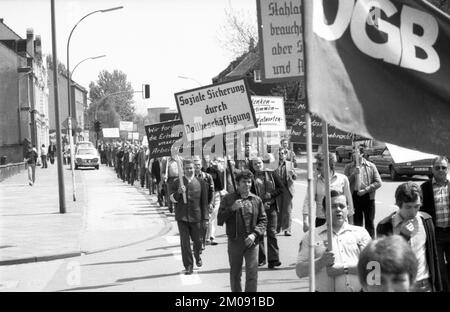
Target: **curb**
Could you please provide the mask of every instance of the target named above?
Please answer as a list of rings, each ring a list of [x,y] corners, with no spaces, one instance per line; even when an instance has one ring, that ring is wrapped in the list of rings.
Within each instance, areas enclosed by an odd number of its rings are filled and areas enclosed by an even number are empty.
[[[32,257],[24,258],[20,258],[0,261],[0,266],[14,265],[18,264],[22,264],[36,262],[50,261],[60,259],[76,257],[81,256],[82,252],[70,252],[72,253],[57,254],[53,255],[41,256]]]

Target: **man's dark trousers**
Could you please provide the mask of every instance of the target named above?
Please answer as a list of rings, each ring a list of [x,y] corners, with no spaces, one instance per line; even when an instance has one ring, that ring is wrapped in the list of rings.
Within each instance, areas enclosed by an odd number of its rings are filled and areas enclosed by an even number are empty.
[[[197,262],[200,258],[200,254],[202,245],[200,236],[201,226],[201,222],[195,222],[177,221],[179,230],[181,247],[183,264],[186,269],[189,266],[193,266],[193,259],[191,245],[191,238],[193,242],[194,256]]]
[[[374,230],[375,207],[375,200],[370,200],[370,194],[368,193],[361,196],[358,196],[356,191],[352,195],[355,213],[353,217],[354,219],[354,225],[363,226],[363,219],[364,221],[364,225],[370,236],[374,239],[375,228]]]
[[[267,215],[267,239],[268,259],[269,263],[279,261],[279,248],[277,242],[276,234],[277,220],[277,212],[275,207],[271,207],[271,208],[265,211]],[[265,245],[264,241],[264,237],[260,237],[258,262],[261,263],[266,261]]]
[[[250,248],[246,248],[244,238],[232,239],[228,238],[228,252],[230,267],[230,283],[232,292],[242,292],[241,282],[243,258],[245,258],[245,269],[246,275],[245,292],[257,292],[258,263],[258,244],[254,245]]]
[[[435,228],[437,248],[442,279],[444,291],[446,292],[450,291],[450,228],[443,229],[438,227]]]

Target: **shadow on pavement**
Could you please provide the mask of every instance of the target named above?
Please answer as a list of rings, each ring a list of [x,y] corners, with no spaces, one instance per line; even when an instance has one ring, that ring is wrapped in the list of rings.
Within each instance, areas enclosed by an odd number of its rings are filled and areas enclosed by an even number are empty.
[[[56,292],[59,292],[73,291],[82,290],[89,290],[103,288],[118,286],[120,284],[107,284],[103,285],[93,286],[84,287],[80,287],[68,289],[60,290]]]

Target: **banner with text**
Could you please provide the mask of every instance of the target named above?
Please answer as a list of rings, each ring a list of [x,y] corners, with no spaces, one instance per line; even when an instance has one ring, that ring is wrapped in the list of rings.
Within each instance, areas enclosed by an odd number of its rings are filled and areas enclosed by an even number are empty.
[[[171,156],[171,149],[173,144],[181,138],[183,137],[183,129],[182,124],[180,120],[174,120],[145,126],[145,131],[147,136],[150,155],[150,158],[154,158],[167,156]],[[175,130],[179,127],[179,131]]]
[[[283,97],[265,96],[251,96],[252,104],[255,112],[256,120],[258,128],[251,130],[251,132],[255,131],[270,132],[268,131],[277,132],[286,131],[286,122],[285,115],[284,102]]]
[[[257,0],[258,25],[260,42],[261,54],[263,58],[261,76],[262,82],[276,82],[281,80],[294,79],[301,77],[304,73],[303,44],[302,27],[301,0],[284,1],[282,0]]]
[[[219,84],[209,85],[204,87],[181,92],[175,94],[175,98],[182,123],[188,140],[197,140],[204,137],[237,131],[247,130],[257,127],[256,122],[255,113],[252,106],[248,92],[248,87],[244,79],[240,79]]]
[[[102,129],[103,133],[103,137],[106,138],[119,138],[120,136],[119,132],[119,128],[104,128]]]
[[[133,130],[133,122],[124,121],[120,121],[119,129],[122,131],[128,131],[132,132]]]

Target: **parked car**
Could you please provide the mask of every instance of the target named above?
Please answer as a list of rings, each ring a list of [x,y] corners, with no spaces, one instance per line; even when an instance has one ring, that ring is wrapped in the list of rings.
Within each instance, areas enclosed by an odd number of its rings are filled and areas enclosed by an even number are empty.
[[[92,142],[88,141],[80,141],[76,144],[76,148],[75,150],[87,148],[95,148],[94,144]]]
[[[335,150],[337,161],[338,162],[342,162],[342,160],[346,159],[350,159],[351,161],[353,150],[353,146],[337,146]]]
[[[75,156],[75,169],[77,169],[80,167],[95,167],[98,171],[99,167],[100,161],[100,156],[98,152],[95,148],[91,147],[89,148],[81,148],[77,149]]]
[[[393,181],[397,180],[401,176],[406,176],[411,177],[415,175],[426,175],[430,177],[432,176],[433,159],[426,159],[408,162],[400,163],[395,163],[389,151],[386,147],[383,152],[378,155],[374,155],[369,157],[369,161],[373,162],[377,168],[380,174],[389,174]]]

